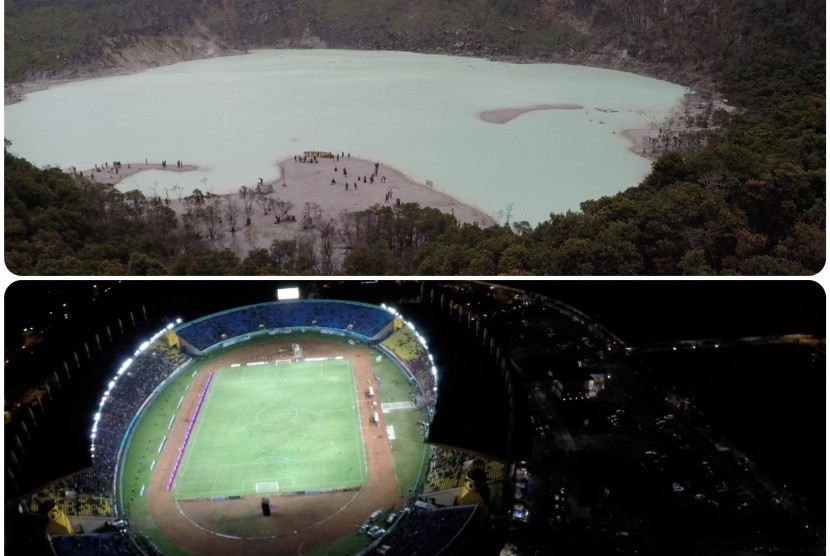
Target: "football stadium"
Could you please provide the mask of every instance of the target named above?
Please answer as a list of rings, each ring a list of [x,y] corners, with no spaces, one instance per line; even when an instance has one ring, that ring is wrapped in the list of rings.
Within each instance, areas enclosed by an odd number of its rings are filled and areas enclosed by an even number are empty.
[[[715,393],[733,374],[737,385],[748,384],[737,361],[749,361],[755,389],[760,388],[755,370],[767,362],[790,369],[792,393],[775,381],[775,395],[800,400],[792,420],[813,422],[810,412],[824,408],[818,389],[808,388],[823,365],[824,337],[804,333],[734,338],[727,318],[712,322],[707,308],[699,326],[690,318],[664,324],[665,333],[705,339],[672,341],[654,337],[646,324],[639,343],[627,343],[590,315],[630,296],[557,282],[550,289],[592,309],[584,312],[559,298],[507,284],[420,281],[272,282],[24,282],[7,291],[7,329],[13,308],[22,308],[23,345],[6,351],[6,553],[59,556],[114,555],[407,555],[525,554],[640,553],[728,553],[756,540],[758,527],[765,528],[764,545],[805,550],[816,547],[821,501],[802,494],[824,469],[800,466],[785,494],[775,488],[775,477],[751,461],[763,457],[743,430],[730,432],[743,441],[729,446],[729,422],[707,419],[683,384],[683,360],[696,370],[712,366]],[[782,308],[747,315],[754,331],[803,325],[815,292],[799,290],[781,298]],[[761,395],[730,390],[744,411],[767,414]],[[611,324],[626,323],[630,312],[621,305]],[[823,313],[806,328],[823,334]],[[793,436],[815,433],[802,425],[789,427]],[[661,320],[665,303],[655,302],[654,312]],[[744,284],[734,298],[753,293]]]
[[[388,539],[398,531],[400,549],[416,545],[424,553],[439,553],[449,547],[474,518],[488,479],[497,484],[507,478],[502,438],[497,453],[430,443],[430,423],[435,414],[439,375],[424,335],[393,306],[345,300],[303,299],[297,290],[279,290],[278,300],[229,308],[188,321],[173,320],[147,338],[136,340],[137,348],[111,375],[95,406],[89,435],[90,467],[25,496],[29,511],[48,514],[47,536],[54,554],[347,554],[389,550]],[[436,521],[428,541],[417,534],[425,521]],[[23,448],[12,456],[15,461],[26,459]],[[127,329],[126,318],[118,320],[118,328]],[[73,374],[71,358],[64,373]]]

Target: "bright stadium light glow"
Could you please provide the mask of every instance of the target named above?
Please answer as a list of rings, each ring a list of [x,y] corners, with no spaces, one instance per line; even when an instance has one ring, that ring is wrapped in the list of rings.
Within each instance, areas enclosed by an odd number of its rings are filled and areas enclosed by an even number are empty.
[[[177,324],[180,324],[184,321],[180,318],[177,318],[176,321]]]
[[[295,300],[300,299],[300,291],[298,287],[292,287],[290,288],[278,288],[276,293],[278,301],[289,300]]]

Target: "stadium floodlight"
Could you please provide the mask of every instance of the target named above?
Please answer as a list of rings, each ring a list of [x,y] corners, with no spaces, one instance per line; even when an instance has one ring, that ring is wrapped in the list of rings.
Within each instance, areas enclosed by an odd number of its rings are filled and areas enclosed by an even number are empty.
[[[176,318],[176,322],[177,324],[181,324],[183,322],[182,318],[178,317],[180,318]]]
[[[435,366],[432,366],[431,369],[431,373],[435,378],[437,375],[437,370]]]
[[[281,301],[286,300],[295,300],[300,299],[300,291],[298,287],[291,287],[289,288],[278,288],[276,292],[277,296],[277,300]]]
[[[127,358],[122,364],[119,369],[118,374],[122,374],[131,364],[133,360],[132,358]]]

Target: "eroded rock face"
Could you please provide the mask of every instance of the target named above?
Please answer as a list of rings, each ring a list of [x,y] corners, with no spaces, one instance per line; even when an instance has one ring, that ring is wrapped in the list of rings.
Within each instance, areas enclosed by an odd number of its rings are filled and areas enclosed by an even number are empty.
[[[7,65],[6,82],[75,78],[129,71],[256,48],[337,48],[411,51],[509,59],[579,63],[626,70],[688,84],[706,73],[729,37],[721,29],[734,7],[715,0],[585,0],[543,0],[532,4],[493,0],[490,11],[475,10],[459,2],[443,6],[420,0],[390,10],[358,0],[343,0],[325,8],[300,0],[242,2],[228,0],[212,5],[136,0],[119,5],[117,15],[111,14],[105,2],[85,7],[77,17],[88,26],[86,39],[80,46],[56,33],[48,55]],[[33,19],[47,34],[66,14],[33,15],[24,4],[10,4],[5,11],[10,30],[16,17]],[[24,56],[30,36],[9,34],[7,56]]]

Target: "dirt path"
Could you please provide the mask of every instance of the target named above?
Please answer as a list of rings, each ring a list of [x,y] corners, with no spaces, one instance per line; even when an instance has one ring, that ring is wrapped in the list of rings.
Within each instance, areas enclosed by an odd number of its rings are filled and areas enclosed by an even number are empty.
[[[214,360],[198,374],[186,396],[180,412],[181,418],[174,426],[151,479],[148,494],[149,511],[156,526],[175,543],[198,554],[247,556],[296,554],[320,549],[354,531],[374,509],[401,506],[402,499],[399,493],[393,460],[382,414],[378,426],[371,423],[371,402],[366,395],[369,385],[377,391],[369,348],[364,345],[351,346],[314,339],[304,339],[299,342],[305,357],[342,355],[350,360],[354,371],[367,464],[368,479],[360,490],[312,495],[269,496],[274,511],[270,517],[262,517],[259,496],[244,497],[236,500],[176,502],[165,488],[178,451],[208,374],[232,363],[281,358],[286,358],[296,337],[288,337],[234,351]]]

